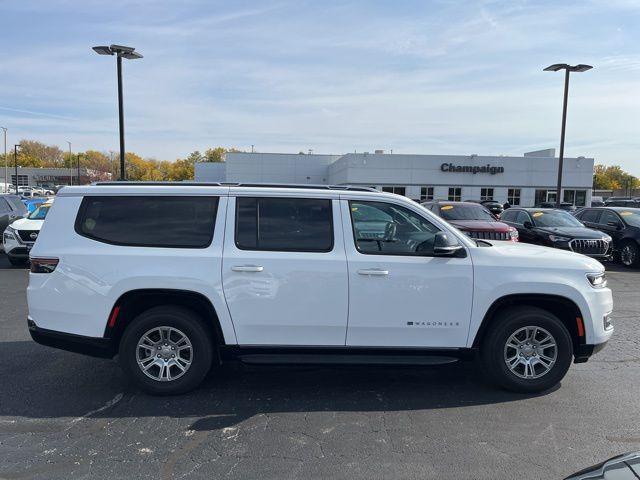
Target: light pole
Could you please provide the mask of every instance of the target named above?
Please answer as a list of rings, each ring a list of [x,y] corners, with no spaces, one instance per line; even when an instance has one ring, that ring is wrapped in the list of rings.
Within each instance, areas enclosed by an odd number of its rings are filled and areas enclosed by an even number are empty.
[[[19,184],[18,178],[18,174],[17,153],[17,149],[22,146],[19,144],[15,144],[14,147],[14,157],[15,177],[15,190],[16,196],[18,193],[18,182]]]
[[[118,95],[119,119],[120,153],[120,180],[125,181],[125,153],[124,130],[123,96],[122,79],[122,58],[131,59],[138,59],[144,57],[136,51],[135,53],[135,48],[117,45],[110,46],[99,46],[93,47],[93,50],[100,55],[116,55],[117,59],[117,73]]]
[[[557,185],[556,194],[556,208],[560,207],[561,200],[562,174],[564,155],[565,134],[568,96],[569,78],[570,72],[584,72],[593,68],[591,65],[580,64],[573,66],[566,64],[554,64],[545,68],[544,71],[554,71],[565,70],[564,94],[561,133],[559,160]]]
[[[8,193],[8,182],[7,184],[8,178],[7,180],[8,174],[8,166],[7,145],[7,128],[5,127],[0,127],[3,131],[4,135],[4,149],[5,171],[5,180],[4,193]]]
[[[72,157],[71,142],[69,141],[67,141],[69,148],[69,153],[70,177],[70,181],[69,185],[72,185]]]

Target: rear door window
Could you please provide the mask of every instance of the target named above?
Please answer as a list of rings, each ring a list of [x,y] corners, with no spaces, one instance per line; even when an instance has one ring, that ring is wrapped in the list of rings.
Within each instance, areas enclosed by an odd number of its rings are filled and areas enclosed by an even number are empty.
[[[332,200],[326,199],[261,197],[236,197],[236,228],[235,239],[237,247],[244,250],[287,251],[314,252],[330,252],[333,248],[333,229]]]
[[[78,234],[101,242],[118,245],[175,248],[205,248],[212,242],[218,202],[218,197],[201,196],[89,196],[83,199],[76,221],[75,229]]]
[[[579,219],[583,222],[592,223],[597,223],[600,216],[601,211],[592,209],[587,209],[579,215]]]

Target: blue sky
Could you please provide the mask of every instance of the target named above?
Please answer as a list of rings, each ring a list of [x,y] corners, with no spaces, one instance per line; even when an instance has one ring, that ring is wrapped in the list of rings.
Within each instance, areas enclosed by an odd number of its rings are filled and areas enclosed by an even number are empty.
[[[509,154],[559,146],[563,75],[541,71],[546,66],[555,62],[588,63],[596,68],[571,77],[566,155],[595,157],[597,162],[619,165],[640,176],[640,1],[605,0],[573,2],[334,1],[151,1],[5,0],[0,2],[3,22],[0,50],[0,125],[9,127],[9,143],[25,137],[65,147],[68,139],[75,149],[117,150],[117,109],[114,59],[92,53],[90,46],[115,43],[135,46],[146,58],[124,63],[127,149],[145,156],[171,160],[195,150],[217,145],[262,151],[336,153],[393,149],[394,153]]]

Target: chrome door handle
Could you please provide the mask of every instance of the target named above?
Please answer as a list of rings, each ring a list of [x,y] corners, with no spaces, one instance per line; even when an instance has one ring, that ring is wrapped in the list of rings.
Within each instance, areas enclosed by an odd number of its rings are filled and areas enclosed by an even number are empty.
[[[363,270],[358,270],[358,274],[362,275],[379,276],[385,276],[389,274],[389,270],[373,269],[361,269]]]
[[[264,268],[263,266],[255,265],[238,265],[232,267],[231,270],[237,272],[261,272],[265,269]]]

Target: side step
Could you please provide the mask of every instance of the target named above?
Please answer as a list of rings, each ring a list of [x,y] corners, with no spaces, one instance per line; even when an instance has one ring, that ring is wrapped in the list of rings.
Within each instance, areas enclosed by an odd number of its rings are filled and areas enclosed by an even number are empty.
[[[378,355],[356,354],[268,354],[255,353],[251,354],[241,354],[236,358],[246,364],[260,364],[289,365],[293,364],[302,365],[410,365],[424,366],[427,365],[440,365],[454,363],[458,361],[457,357],[434,355]]]

